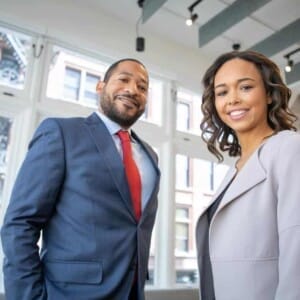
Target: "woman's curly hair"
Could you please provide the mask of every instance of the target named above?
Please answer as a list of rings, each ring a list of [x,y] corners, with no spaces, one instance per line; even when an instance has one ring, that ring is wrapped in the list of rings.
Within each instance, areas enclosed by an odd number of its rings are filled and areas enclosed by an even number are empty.
[[[272,101],[268,106],[268,114],[267,118],[269,126],[276,132],[287,129],[297,131],[293,123],[298,119],[290,110],[288,105],[291,95],[291,91],[284,83],[280,74],[280,71],[277,65],[265,56],[257,52],[249,51],[234,51],[220,55],[209,68],[204,75],[202,82],[204,86],[204,92],[202,98],[202,103],[201,107],[203,116],[200,126],[202,133],[202,138],[207,145],[209,151],[216,156],[219,162],[223,162],[223,156],[220,152],[228,151],[229,155],[234,157],[240,155],[241,149],[235,132],[222,121],[219,117],[215,107],[215,101],[214,82],[216,74],[222,65],[229,60],[236,58],[242,59],[250,62],[254,64],[260,73],[266,90],[267,95],[271,97]]]

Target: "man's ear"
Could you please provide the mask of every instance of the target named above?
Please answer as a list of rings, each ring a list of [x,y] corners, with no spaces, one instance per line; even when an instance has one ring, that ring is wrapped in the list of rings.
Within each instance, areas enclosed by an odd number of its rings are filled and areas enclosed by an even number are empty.
[[[97,85],[96,86],[96,92],[99,94],[101,94],[105,84],[103,81],[98,81]]]

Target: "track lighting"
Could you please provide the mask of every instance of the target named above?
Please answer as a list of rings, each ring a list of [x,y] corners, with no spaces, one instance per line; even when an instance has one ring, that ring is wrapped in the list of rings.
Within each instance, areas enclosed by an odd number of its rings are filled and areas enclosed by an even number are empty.
[[[284,69],[287,73],[291,72],[294,65],[294,61],[289,57],[300,51],[300,47],[290,52],[285,55],[284,54],[284,59],[285,57],[287,59],[287,63]]]
[[[193,10],[195,6],[199,4],[202,0],[198,0],[193,3],[193,4],[188,7],[189,13],[190,11],[190,16],[186,21],[186,25],[188,26],[192,26],[195,22],[198,17],[199,16],[195,13],[193,13]]]
[[[293,60],[292,60],[288,58],[287,63],[287,65],[285,67],[285,71],[287,72],[291,72],[293,65]]]
[[[198,15],[196,14],[192,14],[192,12],[190,18],[186,20],[186,25],[188,26],[192,26],[198,17]]]

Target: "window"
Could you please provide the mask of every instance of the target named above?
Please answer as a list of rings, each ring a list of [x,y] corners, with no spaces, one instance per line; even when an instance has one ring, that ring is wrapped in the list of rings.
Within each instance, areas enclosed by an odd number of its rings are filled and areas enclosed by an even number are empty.
[[[90,102],[91,105],[97,103],[98,95],[96,92],[96,86],[99,81],[100,81],[101,77],[90,73],[86,73],[85,83],[84,88],[85,86],[84,93],[84,98],[86,102]]]
[[[188,103],[182,102],[178,102],[177,107],[177,130],[186,131],[190,129],[190,104]]]
[[[10,131],[12,123],[12,121],[6,117],[0,116],[0,203],[1,203],[6,174],[6,171],[8,163],[8,150],[10,139]]]
[[[185,252],[188,252],[189,248],[189,209],[187,208],[180,207],[176,208],[176,234],[175,253]]]
[[[23,34],[0,27],[0,84],[2,85],[11,87],[17,89],[24,89],[25,83],[25,79],[27,71],[28,63],[28,58],[29,50],[31,50],[32,38]]]
[[[185,131],[190,133],[199,135],[201,134],[200,129],[200,123],[202,118],[201,105],[201,96],[194,93],[180,88],[177,93],[177,108],[176,125],[176,129],[180,131]]]
[[[221,164],[216,164],[210,161],[198,159],[178,154],[176,156],[176,178],[175,201],[176,210],[175,221],[175,243],[174,247],[176,272],[176,283],[190,285],[196,283],[198,279],[196,247],[195,240],[195,229],[199,214],[208,203],[218,187],[226,173],[229,167]]]
[[[108,63],[101,62],[94,59],[57,46],[53,46],[53,54],[50,65],[48,77],[47,90],[46,94],[48,98],[73,102],[88,107],[97,107],[98,95],[96,92],[96,88],[97,82],[103,78],[105,72],[108,67]]]
[[[64,86],[64,98],[74,100],[79,100],[80,81],[81,79],[81,71],[79,70],[73,69],[75,68],[66,67],[65,71]]]
[[[177,154],[176,157],[176,188],[183,189],[189,188],[191,184],[191,177],[190,162],[188,157],[186,156]]]
[[[141,116],[141,120],[142,120],[153,123],[159,125],[161,125],[162,121],[162,103],[164,90],[165,86],[164,81],[150,76],[149,81],[148,99],[144,114]]]

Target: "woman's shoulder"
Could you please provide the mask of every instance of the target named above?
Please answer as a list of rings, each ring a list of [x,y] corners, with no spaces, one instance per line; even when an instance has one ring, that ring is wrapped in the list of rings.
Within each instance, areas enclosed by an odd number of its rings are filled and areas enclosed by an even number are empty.
[[[272,155],[276,156],[289,153],[299,152],[300,150],[300,135],[298,132],[290,130],[283,130],[270,137],[268,140],[265,144],[263,148],[264,150],[265,151]]]

